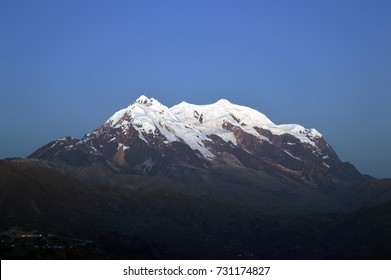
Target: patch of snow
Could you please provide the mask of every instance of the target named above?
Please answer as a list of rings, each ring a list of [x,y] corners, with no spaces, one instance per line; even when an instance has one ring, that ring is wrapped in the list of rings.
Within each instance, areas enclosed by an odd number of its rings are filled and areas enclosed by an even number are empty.
[[[295,156],[289,152],[285,150],[283,151],[293,158],[297,160],[300,160],[301,162],[301,159]]]
[[[58,141],[56,141],[48,148],[50,149],[54,147],[58,144]]]
[[[138,135],[140,139],[147,143],[149,146],[149,142],[145,139],[143,135],[139,133]]]
[[[127,146],[121,143],[118,143],[117,151],[118,150],[122,148],[123,152],[124,151],[130,148],[130,147]]]

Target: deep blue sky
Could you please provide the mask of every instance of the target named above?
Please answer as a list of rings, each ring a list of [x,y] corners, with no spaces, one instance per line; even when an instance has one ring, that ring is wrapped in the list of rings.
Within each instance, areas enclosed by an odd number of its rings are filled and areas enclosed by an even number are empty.
[[[212,103],[222,98],[260,110],[276,123],[297,123],[318,129],[334,148],[342,160],[352,162],[361,172],[380,177],[391,177],[391,1],[358,0],[298,1],[261,0],[257,1],[200,1],[80,1],[62,0],[35,1],[1,0],[0,5],[0,112],[1,132],[0,157],[26,156],[49,141],[66,135],[80,137],[102,124],[113,112],[125,107],[141,94],[156,98],[168,107],[183,101],[199,104]]]

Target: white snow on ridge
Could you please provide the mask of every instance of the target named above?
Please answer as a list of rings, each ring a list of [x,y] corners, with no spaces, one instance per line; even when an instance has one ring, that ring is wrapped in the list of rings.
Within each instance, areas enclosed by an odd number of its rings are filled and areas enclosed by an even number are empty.
[[[194,111],[204,115],[203,124],[210,127],[214,127],[217,123],[220,124],[222,120],[230,121],[234,124],[243,124],[246,126],[250,126],[273,125],[275,124],[263,114],[253,109],[243,106],[233,104],[226,100],[223,99],[213,104],[205,105],[195,105],[183,102],[170,108],[171,111],[183,122],[197,124],[194,117]]]
[[[299,139],[301,142],[308,143],[314,146],[316,146],[313,140],[312,141],[313,138],[322,137],[322,134],[320,133],[315,129],[307,129],[300,125],[296,124],[280,124],[282,125],[277,125],[268,127],[267,129],[269,129],[273,134],[280,135],[287,133],[292,135]]]
[[[194,150],[199,150],[204,157],[211,158],[215,157],[205,146],[204,141],[210,141],[209,135],[217,135],[227,142],[231,142],[236,145],[237,143],[233,132],[223,129],[223,124],[227,122],[239,127],[248,133],[252,134],[261,140],[269,141],[269,139],[259,134],[253,127],[258,127],[269,130],[274,134],[279,135],[286,133],[293,135],[302,142],[316,146],[313,139],[317,137],[323,137],[320,133],[314,129],[307,129],[300,125],[294,124],[288,124],[276,125],[263,114],[251,108],[230,103],[228,100],[222,99],[213,104],[205,105],[195,105],[183,102],[170,108],[163,105],[155,99],[142,95],[134,102],[126,108],[118,111],[109,118],[105,124],[109,125],[116,128],[122,127],[124,129],[131,123],[135,129],[139,131],[139,137],[148,143],[144,136],[149,134],[156,135],[158,132],[166,138],[168,142],[179,141],[183,141]]]
[[[178,119],[186,123],[206,131],[207,134],[215,134],[220,136],[220,132],[215,130],[221,127],[223,122],[227,121],[235,125],[239,126],[248,133],[250,133],[263,140],[270,141],[265,137],[259,135],[253,127],[258,127],[269,130],[274,134],[279,135],[287,133],[297,137],[300,141],[315,145],[311,138],[322,137],[320,133],[314,129],[307,129],[300,125],[294,124],[288,124],[276,125],[262,113],[248,107],[233,104],[226,100],[223,99],[213,104],[207,105],[195,105],[183,102],[170,108],[171,111],[176,115]],[[203,116],[203,121],[201,124],[194,116],[194,112],[197,112],[198,114]]]
[[[230,132],[222,128],[224,122],[228,122],[236,126],[240,126],[245,131],[254,135],[263,140],[270,140],[258,134],[253,127],[256,126],[260,126],[264,124],[272,125],[273,124],[266,116],[259,112],[250,108],[233,104],[226,100],[223,99],[213,104],[207,105],[195,105],[183,102],[170,108],[170,109],[176,116],[180,120],[187,125],[190,125],[208,135],[214,134],[217,135],[227,142],[231,141],[232,143],[236,144],[236,139],[232,132]],[[197,114],[201,118],[196,118]]]
[[[207,149],[202,141],[208,139],[202,132],[198,131],[178,120],[171,110],[153,98],[150,99],[144,96],[141,96],[127,108],[119,111],[107,120],[105,123],[117,128],[126,125],[130,122],[132,123],[134,128],[139,132],[139,137],[147,143],[148,143],[145,136],[149,134],[155,136],[158,132],[166,138],[168,142],[183,141],[194,150],[199,150],[202,155],[207,158],[214,158],[214,155]],[[123,119],[125,116],[126,120]]]
[[[115,124],[125,115],[128,110],[128,108],[123,109],[118,111],[107,120],[106,123],[110,123]]]

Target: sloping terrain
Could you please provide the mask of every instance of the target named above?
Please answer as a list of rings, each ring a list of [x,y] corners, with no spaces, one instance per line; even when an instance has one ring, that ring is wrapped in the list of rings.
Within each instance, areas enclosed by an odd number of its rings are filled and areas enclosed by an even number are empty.
[[[301,259],[347,259],[390,258],[388,244],[391,244],[390,203],[374,208],[359,210],[350,214],[334,213],[330,214],[266,213],[259,208],[222,202],[209,197],[197,195],[185,186],[173,181],[152,177],[128,176],[124,178],[117,178],[117,186],[101,185],[92,185],[78,182],[54,170],[41,161],[21,160],[12,161],[0,161],[0,175],[2,179],[0,184],[1,246],[2,258],[66,258],[157,259]],[[389,186],[390,180],[379,183]],[[30,233],[34,237],[21,237]]]

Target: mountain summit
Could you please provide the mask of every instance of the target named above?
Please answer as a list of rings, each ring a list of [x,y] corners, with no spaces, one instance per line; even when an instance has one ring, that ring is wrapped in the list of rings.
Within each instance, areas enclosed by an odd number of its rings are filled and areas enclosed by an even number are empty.
[[[101,166],[100,172],[136,175],[161,176],[190,183],[199,182],[211,177],[216,178],[215,174],[251,174],[258,181],[277,181],[282,184],[301,184],[319,186],[330,186],[343,182],[362,181],[362,176],[351,164],[342,162],[321,134],[314,128],[309,129],[297,124],[275,124],[263,114],[251,108],[234,104],[224,99],[208,105],[195,105],[184,102],[169,108],[162,104],[158,100],[142,95],[126,108],[119,110],[98,128],[80,139],[69,137],[59,139],[48,144],[34,152],[30,157],[47,160],[59,164],[67,170],[84,174],[86,167]],[[224,181],[224,176],[217,177]]]

